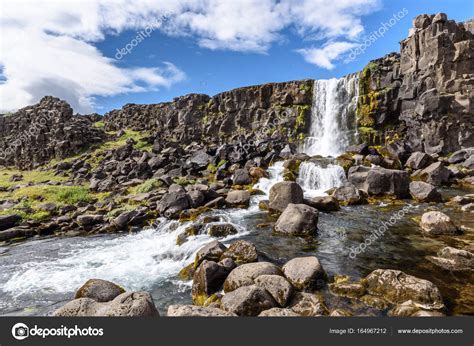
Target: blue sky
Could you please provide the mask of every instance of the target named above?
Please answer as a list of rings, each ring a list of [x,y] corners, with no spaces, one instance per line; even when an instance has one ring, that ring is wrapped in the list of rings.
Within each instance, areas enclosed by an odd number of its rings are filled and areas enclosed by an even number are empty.
[[[422,0],[418,1],[368,0],[339,1],[309,0],[306,8],[295,9],[291,2],[283,9],[276,9],[278,2],[270,0],[261,1],[269,7],[258,7],[250,0],[243,0],[241,13],[225,6],[219,11],[214,10],[221,5],[217,0],[205,0],[197,6],[198,0],[194,0],[168,12],[162,8],[159,13],[168,13],[157,29],[120,59],[116,59],[117,50],[126,46],[149,21],[157,16],[156,6],[172,6],[169,1],[146,2],[146,6],[129,8],[119,1],[115,3],[119,8],[96,1],[88,0],[86,6],[79,2],[77,9],[71,5],[66,7],[44,1],[44,14],[25,9],[26,13],[7,6],[1,31],[16,38],[3,43],[0,70],[1,109],[9,110],[33,103],[46,94],[53,94],[70,102],[77,111],[102,113],[129,103],[159,103],[189,93],[205,93],[210,95],[241,86],[301,79],[323,79],[337,77],[361,70],[369,61],[393,51],[399,52],[399,41],[406,37],[414,17],[419,14],[445,12],[450,20],[463,21],[474,17],[474,2],[461,0]],[[348,61],[351,51],[369,35],[401,10],[406,13],[363,53]],[[312,5],[316,2],[326,6],[324,14],[319,14]],[[29,13],[32,21],[40,21],[43,25],[28,23]],[[13,57],[5,53],[11,49],[16,53]],[[233,12],[233,20],[224,17]],[[93,17],[89,14],[95,11],[99,14]],[[19,1],[27,6],[29,1]],[[16,13],[21,13],[23,18],[17,17]]]

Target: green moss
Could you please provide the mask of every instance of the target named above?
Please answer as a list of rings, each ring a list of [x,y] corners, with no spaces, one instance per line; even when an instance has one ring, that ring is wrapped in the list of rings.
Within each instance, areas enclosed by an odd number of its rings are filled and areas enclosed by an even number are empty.
[[[217,171],[217,167],[214,165],[210,163],[207,167],[207,171],[212,174],[216,173]]]
[[[184,177],[178,177],[173,180],[174,183],[181,186],[185,186],[195,184],[195,180]]]
[[[372,144],[377,142],[378,137],[380,137],[380,133],[378,131],[371,127],[367,127],[361,126],[363,127],[358,127],[358,130],[359,136],[362,141],[363,142],[367,143]]]
[[[372,89],[372,80],[378,78],[379,72],[379,66],[371,62],[363,69],[359,76],[359,97],[357,105],[357,118],[359,126],[367,127],[371,127],[375,125],[376,114],[379,109],[379,104],[380,92]]]
[[[103,129],[105,126],[105,125],[104,121],[98,121],[94,123],[93,126],[97,128]]]
[[[221,159],[217,165],[217,168],[219,168],[227,163],[227,160],[223,159],[222,160]]]
[[[310,110],[310,106],[308,105],[297,105],[297,115],[295,125],[295,130],[298,132],[304,131],[306,127],[306,112]]]
[[[302,91],[306,92],[307,93],[312,93],[312,84],[311,82],[307,82],[307,83],[302,84],[299,86],[299,90]]]
[[[163,184],[160,180],[152,178],[146,180],[142,183],[130,189],[129,192],[132,194],[146,193],[154,190],[161,187]]]

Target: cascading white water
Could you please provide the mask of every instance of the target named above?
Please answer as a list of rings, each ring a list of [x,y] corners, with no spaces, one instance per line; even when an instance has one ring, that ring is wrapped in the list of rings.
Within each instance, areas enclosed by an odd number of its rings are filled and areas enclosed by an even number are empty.
[[[335,157],[343,153],[349,144],[355,131],[355,113],[357,104],[358,92],[358,76],[355,74],[338,79],[316,80],[313,87],[313,99],[311,121],[309,135],[305,140],[303,147],[301,151],[311,155],[331,156]]]
[[[305,195],[310,196],[324,195],[326,191],[334,187],[338,187],[342,185],[347,181],[344,170],[341,166],[333,164],[328,164],[326,167],[320,166],[312,162],[304,162],[300,164],[299,175],[297,181],[305,191]]]

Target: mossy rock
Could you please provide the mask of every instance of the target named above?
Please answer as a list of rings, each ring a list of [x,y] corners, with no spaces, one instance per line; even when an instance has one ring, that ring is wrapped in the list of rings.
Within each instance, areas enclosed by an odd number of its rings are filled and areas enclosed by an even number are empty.
[[[191,263],[179,271],[178,276],[181,280],[186,281],[192,280],[195,270],[194,266],[194,262],[192,263]]]

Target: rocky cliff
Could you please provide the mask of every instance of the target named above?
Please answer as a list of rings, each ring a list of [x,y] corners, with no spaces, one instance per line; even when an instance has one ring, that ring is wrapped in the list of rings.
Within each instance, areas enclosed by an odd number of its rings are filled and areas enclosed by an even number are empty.
[[[464,147],[474,146],[473,126],[474,102],[474,46],[473,19],[463,24],[448,19],[445,14],[440,13],[435,15],[421,15],[415,18],[408,37],[401,42],[400,54],[391,54],[377,60],[371,61],[360,74],[360,97],[358,111],[359,125],[365,128],[362,132],[370,135],[368,139],[374,142],[389,142],[399,151],[424,151],[429,154],[447,154]]]

